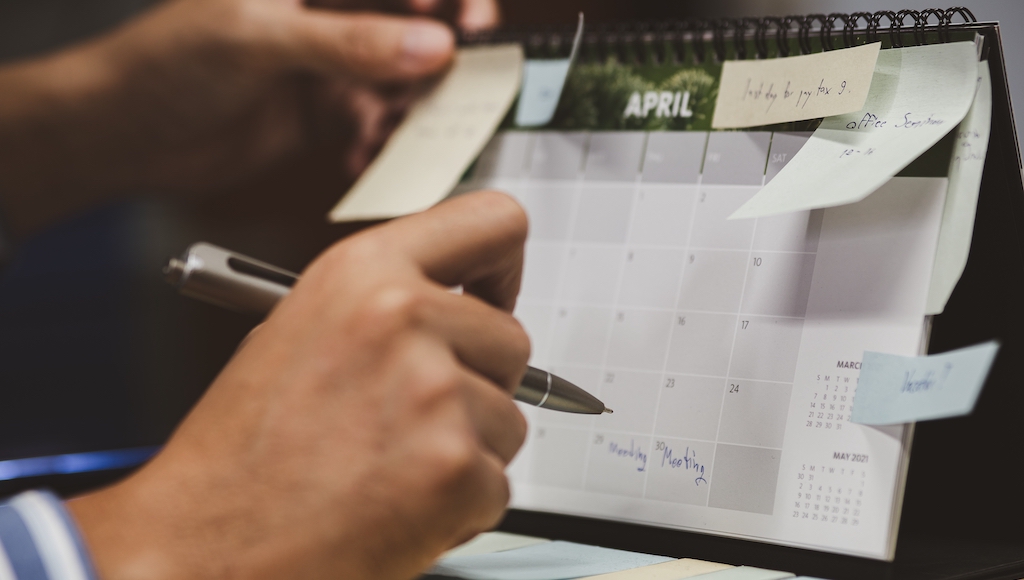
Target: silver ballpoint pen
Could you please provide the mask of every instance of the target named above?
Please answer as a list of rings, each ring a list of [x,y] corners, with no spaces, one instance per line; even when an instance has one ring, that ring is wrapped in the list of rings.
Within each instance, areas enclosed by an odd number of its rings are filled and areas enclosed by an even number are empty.
[[[267,314],[299,279],[297,274],[204,242],[199,242],[190,246],[181,258],[171,258],[164,269],[165,280],[178,288],[180,294],[236,311],[255,314]],[[528,366],[514,399],[537,407],[570,413],[589,414],[613,413],[601,401],[581,388],[551,373]]]

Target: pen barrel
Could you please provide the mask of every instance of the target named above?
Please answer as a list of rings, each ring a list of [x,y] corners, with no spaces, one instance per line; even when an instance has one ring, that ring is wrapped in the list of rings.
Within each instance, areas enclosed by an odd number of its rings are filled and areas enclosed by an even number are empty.
[[[253,314],[266,315],[291,289],[280,283],[251,275],[232,267],[231,263],[239,263],[251,268],[267,269],[272,273],[280,273],[294,275],[270,265],[241,256],[210,244],[196,243],[189,248],[184,258],[171,260],[164,271],[166,279],[176,286],[181,294],[239,312]]]
[[[561,378],[539,369],[529,367],[519,387],[514,394],[514,399],[525,403],[543,408],[564,412],[583,414],[602,414],[605,410],[605,405],[598,399],[581,388]]]

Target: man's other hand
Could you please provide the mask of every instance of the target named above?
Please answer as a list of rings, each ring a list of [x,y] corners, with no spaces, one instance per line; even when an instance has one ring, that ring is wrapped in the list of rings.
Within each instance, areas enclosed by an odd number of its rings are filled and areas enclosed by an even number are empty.
[[[338,143],[345,152],[336,163],[344,180],[362,171],[411,102],[449,65],[454,53],[454,33],[438,16],[467,28],[493,27],[499,15],[494,0],[322,0],[314,7],[297,0],[171,0],[104,36],[48,56],[0,67],[0,188],[10,227],[21,236],[67,214],[122,193],[137,191],[204,192],[229,186],[325,143]]]

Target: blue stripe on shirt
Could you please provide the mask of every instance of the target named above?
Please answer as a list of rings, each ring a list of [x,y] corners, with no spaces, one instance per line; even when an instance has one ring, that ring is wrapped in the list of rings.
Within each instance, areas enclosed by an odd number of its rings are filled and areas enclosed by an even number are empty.
[[[25,523],[17,512],[7,504],[0,505],[0,540],[8,557],[12,569],[18,580],[50,580],[44,566],[36,545]]]
[[[51,492],[45,490],[41,490],[41,496],[49,503],[60,518],[70,537],[75,547],[78,556],[88,580],[97,580],[98,576],[87,548],[81,535],[79,528],[72,518],[65,505],[58,497]]]

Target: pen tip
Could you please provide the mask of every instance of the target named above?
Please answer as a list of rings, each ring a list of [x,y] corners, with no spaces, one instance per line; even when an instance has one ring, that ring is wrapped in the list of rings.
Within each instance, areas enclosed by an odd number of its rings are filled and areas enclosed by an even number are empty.
[[[612,414],[613,412],[613,410],[609,408],[606,407],[603,412],[603,413]]]

